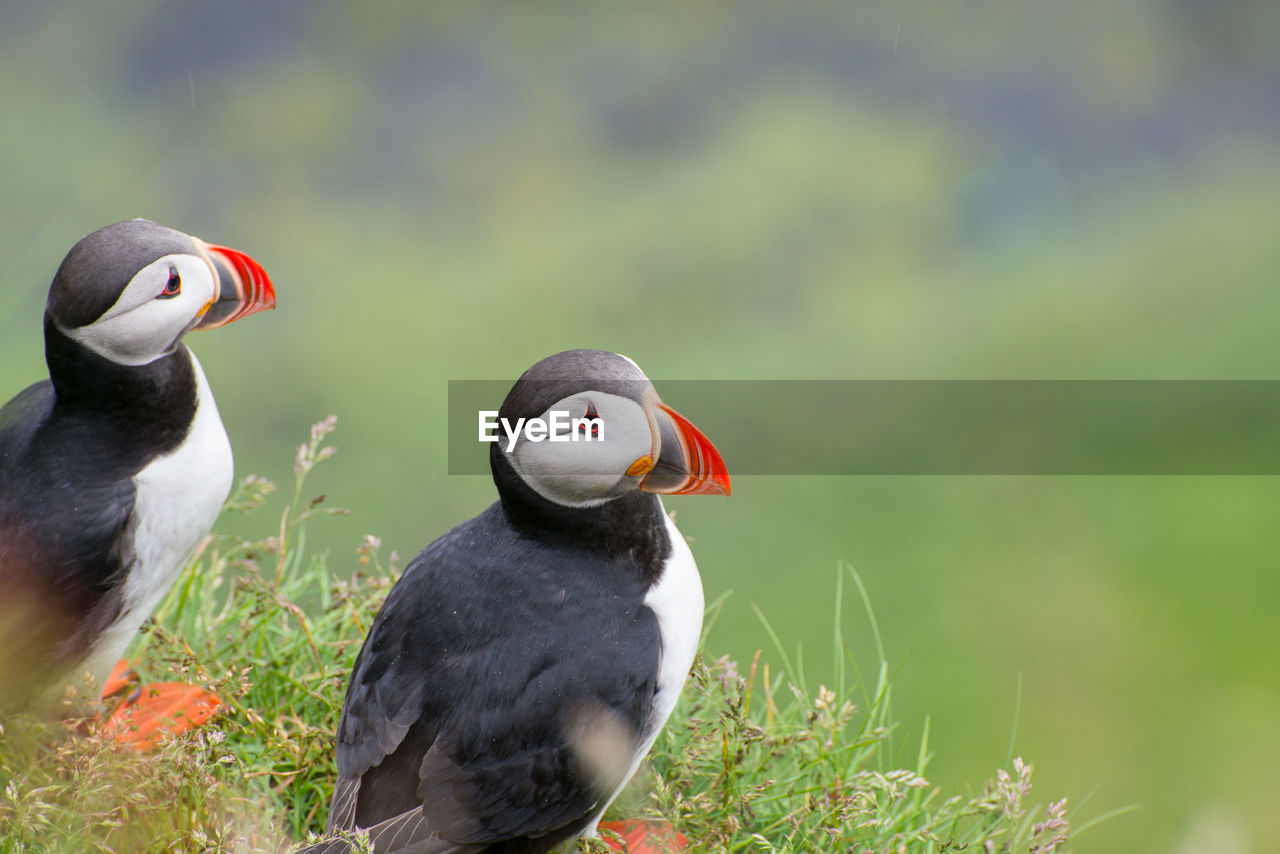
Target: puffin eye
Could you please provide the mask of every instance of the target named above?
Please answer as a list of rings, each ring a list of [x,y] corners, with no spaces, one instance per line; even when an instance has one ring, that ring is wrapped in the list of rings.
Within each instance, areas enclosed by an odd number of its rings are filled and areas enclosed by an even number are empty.
[[[583,420],[601,420],[593,402],[589,402]],[[592,436],[598,436],[600,430],[599,423],[592,423],[590,431]],[[578,423],[579,432],[585,433],[587,428],[585,423]]]
[[[163,292],[156,297],[159,299],[167,299],[178,295],[181,290],[181,280],[176,268],[170,268],[170,274]]]

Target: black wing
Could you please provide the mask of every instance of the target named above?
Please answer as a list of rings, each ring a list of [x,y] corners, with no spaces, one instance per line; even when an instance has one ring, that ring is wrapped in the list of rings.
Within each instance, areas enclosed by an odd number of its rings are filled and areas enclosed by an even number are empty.
[[[128,474],[93,464],[100,455],[88,427],[75,419],[55,415],[53,386],[47,380],[29,387],[0,409],[0,589],[5,591],[0,608],[0,680],[6,700],[20,702],[87,651],[91,639],[117,615],[119,604],[117,584],[133,559],[124,536],[135,502],[135,488]],[[84,471],[99,471],[98,477],[84,478]]]
[[[31,385],[0,408],[0,483],[3,483],[11,465],[23,447],[29,444],[33,435],[48,418],[52,411],[55,399],[52,383],[47,380]]]
[[[568,555],[515,535],[497,505],[439,539],[417,557],[387,599],[360,653],[348,690],[338,741],[339,778],[331,809],[330,828],[393,826],[406,850],[434,839],[457,850],[519,838],[546,841],[546,849],[579,831],[622,782],[632,760],[654,696],[660,646],[656,617],[645,605],[635,569],[584,553]]]

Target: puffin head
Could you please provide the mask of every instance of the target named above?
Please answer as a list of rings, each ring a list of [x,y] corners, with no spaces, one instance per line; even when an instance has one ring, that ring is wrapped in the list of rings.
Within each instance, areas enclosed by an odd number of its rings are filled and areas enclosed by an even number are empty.
[[[652,383],[634,361],[617,353],[594,350],[570,350],[545,358],[528,369],[510,390],[498,413],[499,423],[513,430],[525,419],[513,444],[507,441],[503,426],[499,428],[500,441],[491,449],[491,460],[498,483],[504,462],[534,493],[558,505],[579,508],[599,506],[637,490],[671,494],[730,494],[731,486],[725,463],[711,441],[693,424],[660,400]]]
[[[276,297],[271,281],[258,263],[242,252],[213,244],[147,220],[137,219],[108,225],[79,240],[64,259],[51,284],[45,316],[67,336],[105,358],[122,365],[141,366],[173,352],[187,331],[219,327],[254,312],[275,308]]]

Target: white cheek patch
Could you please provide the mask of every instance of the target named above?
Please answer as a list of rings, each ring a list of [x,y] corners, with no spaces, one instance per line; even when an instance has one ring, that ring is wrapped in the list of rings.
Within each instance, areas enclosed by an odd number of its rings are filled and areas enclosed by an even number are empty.
[[[548,500],[571,506],[590,506],[602,503],[626,488],[626,470],[640,457],[653,454],[653,434],[643,407],[629,399],[614,395],[592,392],[561,399],[539,417],[549,423],[552,412],[569,412],[569,423],[585,416],[588,401],[600,419],[598,435],[592,436],[590,428],[573,430],[532,442],[523,431],[509,457],[514,468],[533,489]]]
[[[93,323],[73,329],[62,329],[65,334],[107,359],[121,364],[137,366],[149,363],[171,351],[175,343],[197,318],[204,307],[217,293],[212,271],[204,260],[195,255],[173,254],[161,258],[139,271],[128,284],[115,304]],[[159,299],[172,273],[177,272],[181,281],[181,293],[171,298]]]

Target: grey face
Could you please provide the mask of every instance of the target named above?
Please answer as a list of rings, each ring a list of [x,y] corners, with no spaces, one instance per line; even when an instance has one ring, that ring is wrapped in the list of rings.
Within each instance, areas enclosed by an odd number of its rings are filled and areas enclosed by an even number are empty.
[[[548,500],[567,506],[595,506],[636,488],[642,478],[627,472],[638,459],[655,454],[647,406],[658,399],[649,380],[630,358],[604,351],[574,349],[541,360],[524,373],[508,395],[498,415],[514,425],[520,418],[552,421],[552,413],[564,413],[570,419],[594,417],[600,420],[599,435],[575,435],[582,429],[570,427],[569,441],[554,430],[542,442],[520,437],[510,449],[503,448],[512,467],[531,488]]]
[[[51,287],[47,307],[48,316],[68,336],[107,359],[126,365],[144,365],[174,350],[184,333],[205,313],[218,295],[218,275],[204,247],[188,235],[145,220],[132,220],[105,227],[80,240],[62,262]]]
[[[729,494],[731,487],[724,461],[709,439],[683,416],[660,401],[656,389],[635,363],[620,354],[578,349],[551,356],[528,369],[508,395],[498,414],[508,427],[522,419],[539,419],[538,440],[526,430],[509,445],[501,451],[520,478],[542,497],[564,506],[592,507],[636,490],[676,494]]]
[[[654,440],[655,432],[646,408],[626,397],[593,390],[586,390],[555,401],[539,418],[552,426],[547,436],[538,442],[526,437],[518,438],[507,456],[513,467],[530,487],[548,500],[567,506],[594,506],[636,489],[652,466],[643,462],[655,459],[659,452]],[[574,419],[583,419],[592,426],[575,426]],[[557,429],[554,413],[560,413],[563,420]]]

